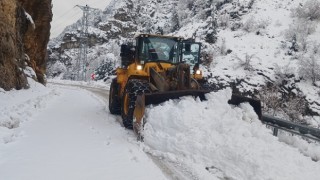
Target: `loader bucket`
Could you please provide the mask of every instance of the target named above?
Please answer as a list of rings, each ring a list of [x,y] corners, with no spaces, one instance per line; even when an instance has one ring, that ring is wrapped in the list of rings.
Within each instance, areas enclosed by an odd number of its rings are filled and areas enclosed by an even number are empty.
[[[238,106],[238,105],[242,103],[247,102],[251,105],[261,121],[262,117],[262,115],[261,102],[262,101],[246,97],[234,94],[232,94],[232,96],[230,100],[227,102],[230,104]]]
[[[191,96],[198,97],[202,100],[205,100],[205,94],[211,92],[207,90],[180,90],[178,91],[173,91],[159,92],[147,94],[145,94],[145,103],[146,105],[155,104],[159,104],[163,102],[167,101],[171,99],[177,99],[184,96]]]

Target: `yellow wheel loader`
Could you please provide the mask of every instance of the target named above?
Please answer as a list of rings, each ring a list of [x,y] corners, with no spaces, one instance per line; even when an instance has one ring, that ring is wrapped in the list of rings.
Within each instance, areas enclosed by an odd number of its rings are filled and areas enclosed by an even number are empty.
[[[203,78],[201,70],[199,69],[201,44],[190,40],[185,40],[179,37],[157,35],[145,34],[140,34],[135,37],[135,44],[127,45],[121,45],[121,67],[116,69],[117,77],[113,79],[110,87],[109,100],[109,109],[112,114],[121,114],[124,127],[135,130],[138,134],[143,126],[143,118],[145,106],[151,104],[158,104],[168,100],[190,95],[205,100],[205,96],[210,90],[205,88],[207,81]],[[261,117],[261,108],[260,101],[236,95],[233,95],[229,103],[237,105],[243,102],[249,102],[254,108],[259,117]]]

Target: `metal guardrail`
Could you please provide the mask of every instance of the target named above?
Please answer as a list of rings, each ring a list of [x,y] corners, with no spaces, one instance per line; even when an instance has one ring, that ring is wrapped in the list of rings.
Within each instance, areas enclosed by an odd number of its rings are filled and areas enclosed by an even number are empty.
[[[273,135],[277,136],[278,132],[278,129],[280,129],[288,132],[315,140],[320,142],[320,129],[310,127],[296,123],[289,121],[284,120],[274,117],[266,115],[262,115],[262,122],[270,126],[274,127],[273,134]]]

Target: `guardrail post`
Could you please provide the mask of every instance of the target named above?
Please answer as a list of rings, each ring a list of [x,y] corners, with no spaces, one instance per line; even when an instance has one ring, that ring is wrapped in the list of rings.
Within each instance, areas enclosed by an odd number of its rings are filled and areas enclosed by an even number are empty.
[[[278,136],[278,129],[279,128],[275,127],[273,129],[273,134],[274,136]]]

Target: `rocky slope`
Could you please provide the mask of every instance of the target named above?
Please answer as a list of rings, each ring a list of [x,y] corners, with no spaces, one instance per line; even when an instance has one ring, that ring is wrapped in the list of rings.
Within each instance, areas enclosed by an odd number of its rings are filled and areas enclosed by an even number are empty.
[[[0,88],[7,90],[14,89],[28,88],[27,76],[32,77],[42,83],[45,83],[44,77],[45,73],[47,42],[48,44],[50,29],[50,23],[52,18],[51,5],[51,0],[8,0],[0,2],[0,36],[1,40],[0,45]]]
[[[49,40],[50,32],[50,27],[51,29],[50,23],[52,20],[52,11],[51,0],[19,0],[22,6],[30,15],[33,19],[34,23],[34,27],[28,28],[27,32],[23,36],[23,40],[25,53],[29,56],[30,62],[29,66],[32,67],[36,74],[37,80],[41,83],[45,83],[46,66],[47,54],[47,45]]]

